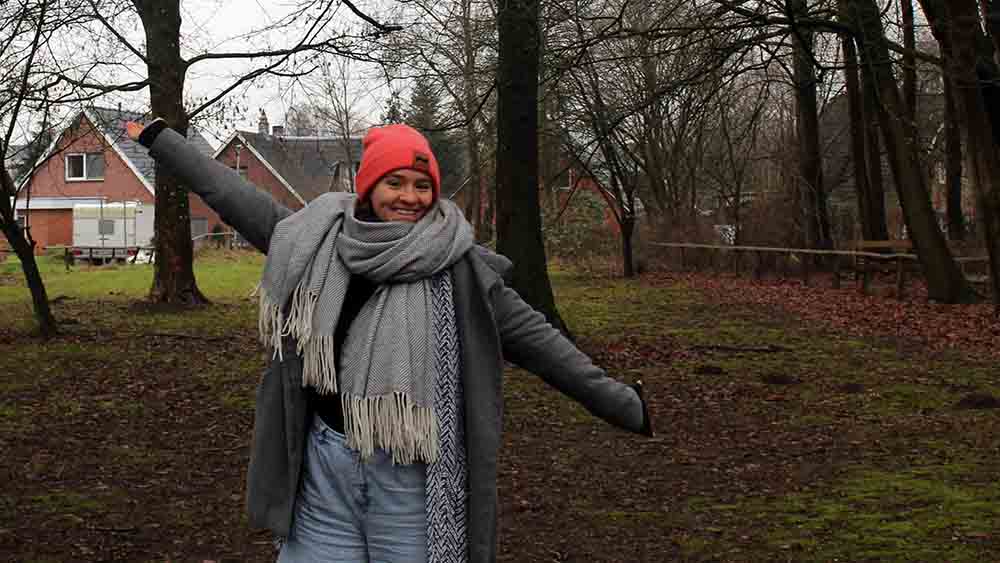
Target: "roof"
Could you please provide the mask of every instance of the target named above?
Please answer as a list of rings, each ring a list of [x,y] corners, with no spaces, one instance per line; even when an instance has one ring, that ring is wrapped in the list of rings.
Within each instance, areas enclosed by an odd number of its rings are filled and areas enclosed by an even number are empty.
[[[147,119],[147,114],[131,111],[97,107],[89,107],[84,112],[97,128],[103,132],[111,145],[116,149],[126,162],[150,188],[155,185],[155,167],[154,162],[147,149],[128,137],[125,126],[128,121],[134,121],[141,122]],[[188,134],[189,141],[202,153],[211,156],[214,150],[204,137],[193,127],[189,127]]]
[[[308,137],[280,136],[243,131],[237,131],[216,154],[219,154],[238,137],[254,151],[264,162],[305,204],[322,194],[330,191],[339,167],[346,167],[349,161],[355,165],[360,162],[362,151],[362,138],[352,137],[346,147],[343,139],[338,137]]]
[[[143,122],[149,114],[132,111],[91,106],[75,113],[66,126],[62,128],[62,132],[54,138],[46,150],[38,160],[43,163],[55,150],[64,133],[68,130],[79,125],[84,116],[93,124],[97,132],[103,135],[105,141],[122,159],[151,194],[155,192],[155,164],[147,149],[128,137],[125,126],[128,121]],[[188,138],[200,152],[209,156],[214,152],[207,140],[193,127],[189,127]],[[27,173],[21,181],[22,185],[32,175]]]

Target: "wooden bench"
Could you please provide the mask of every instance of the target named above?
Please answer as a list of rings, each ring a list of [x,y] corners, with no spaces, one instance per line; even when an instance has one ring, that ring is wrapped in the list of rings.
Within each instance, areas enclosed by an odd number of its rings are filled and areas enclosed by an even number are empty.
[[[896,283],[897,297],[902,299],[905,282],[906,261],[912,261],[912,257],[900,256],[913,254],[913,244],[911,240],[896,240],[857,240],[848,242],[848,248],[854,252],[885,254],[885,259],[863,254],[854,255],[852,264],[855,279],[863,293],[867,294],[870,289],[871,275],[874,270],[884,271],[884,267],[875,268],[876,264],[881,265],[887,260],[894,260],[896,264]]]

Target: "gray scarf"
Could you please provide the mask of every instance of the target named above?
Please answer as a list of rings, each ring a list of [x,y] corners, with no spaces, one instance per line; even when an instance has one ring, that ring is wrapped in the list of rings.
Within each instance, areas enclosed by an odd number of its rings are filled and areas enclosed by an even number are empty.
[[[282,360],[282,338],[292,337],[303,360],[302,384],[326,392],[339,392],[343,403],[347,443],[367,459],[377,447],[390,451],[396,463],[437,460],[439,442],[434,403],[435,368],[431,276],[452,266],[473,244],[473,232],[454,202],[441,199],[418,223],[361,221],[355,217],[355,195],[330,192],[279,223],[273,232],[260,286],[259,330],[261,339]],[[352,323],[342,349],[340,366],[334,365],[334,332],[352,274],[362,275],[380,285]]]

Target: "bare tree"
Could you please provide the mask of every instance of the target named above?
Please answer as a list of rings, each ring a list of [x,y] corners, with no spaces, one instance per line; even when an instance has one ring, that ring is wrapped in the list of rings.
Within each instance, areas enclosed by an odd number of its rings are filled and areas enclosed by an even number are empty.
[[[367,41],[399,28],[381,24],[357,9],[352,2],[304,0],[270,28],[272,34],[282,30],[281,41],[276,47],[227,52],[202,52],[186,57],[180,51],[186,40],[181,33],[181,0],[87,0],[76,7],[80,12],[78,26],[70,31],[93,37],[93,43],[118,51],[110,58],[121,63],[109,65],[104,60],[63,64],[53,71],[53,85],[70,84],[83,90],[82,100],[94,99],[111,92],[136,92],[149,88],[151,114],[165,119],[180,134],[186,134],[190,121],[236,90],[264,77],[284,77],[308,74],[317,68],[317,57],[299,57],[304,53],[370,59]],[[155,223],[156,266],[149,298],[154,301],[184,304],[197,304],[206,302],[195,281],[189,216],[188,189],[167,171],[161,169],[156,176]],[[259,65],[239,75],[213,95],[191,106],[185,104],[184,90],[189,69],[207,61],[259,61]],[[336,23],[342,21],[344,9],[363,21],[365,28],[355,33],[338,28]],[[122,67],[133,68],[128,63],[133,61],[145,66],[146,72],[131,80],[115,80]],[[142,27],[146,39],[140,45],[130,41],[128,30]]]
[[[498,99],[497,118],[498,130],[496,166],[497,182],[497,206],[496,221],[498,250],[514,261],[513,286],[529,304],[544,314],[553,326],[565,332],[569,332],[556,308],[546,265],[545,251],[541,235],[541,220],[538,189],[538,125],[537,102],[538,93],[539,13],[539,0],[511,0],[501,5],[497,18],[500,52],[497,81]]]
[[[953,81],[956,105],[968,144],[968,155],[971,166],[986,246],[990,259],[991,278],[996,311],[1000,315],[1000,270],[1000,159],[996,140],[1000,137],[981,92],[986,87],[980,79],[980,74],[994,80],[1000,75],[993,60],[993,44],[983,32],[976,0],[951,0],[945,3],[934,0],[921,0],[936,38],[943,42],[947,73]]]
[[[62,24],[65,13],[53,13],[47,1],[17,0],[0,4],[0,132],[0,154],[6,156],[12,152],[11,143],[19,123],[26,119],[30,111],[27,101],[37,96],[39,86],[36,68],[47,43]],[[35,241],[15,216],[15,201],[23,195],[22,188],[31,184],[16,185],[14,177],[5,166],[0,174],[0,228],[19,261],[32,297],[33,311],[41,334],[46,338],[58,334],[58,327],[50,307],[45,286],[34,255]]]
[[[877,87],[879,98],[878,116],[880,126],[910,237],[914,243],[928,287],[929,298],[947,303],[967,302],[978,299],[956,263],[937,224],[927,187],[927,180],[919,163],[915,127],[906,117],[906,110],[889,62],[889,46],[882,27],[878,7],[874,0],[848,0],[848,16],[858,29],[857,41],[861,64],[866,77]]]

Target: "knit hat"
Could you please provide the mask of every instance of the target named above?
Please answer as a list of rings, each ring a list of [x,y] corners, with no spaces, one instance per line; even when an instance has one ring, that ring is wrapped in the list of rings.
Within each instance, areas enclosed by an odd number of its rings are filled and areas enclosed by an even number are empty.
[[[434,199],[438,199],[440,192],[440,173],[437,161],[426,138],[416,130],[406,124],[394,124],[370,129],[364,138],[362,159],[356,177],[356,191],[359,200],[364,200],[380,179],[390,172],[401,169],[413,169],[428,174],[432,180]]]

